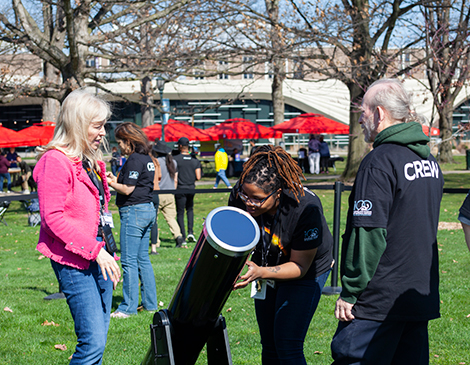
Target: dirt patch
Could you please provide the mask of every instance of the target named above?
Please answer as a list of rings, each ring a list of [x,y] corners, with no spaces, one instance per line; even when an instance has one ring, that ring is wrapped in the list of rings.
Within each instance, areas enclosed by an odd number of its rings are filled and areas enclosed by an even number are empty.
[[[461,223],[459,221],[458,223],[454,222],[439,222],[438,229],[439,230],[458,230],[462,229]]]

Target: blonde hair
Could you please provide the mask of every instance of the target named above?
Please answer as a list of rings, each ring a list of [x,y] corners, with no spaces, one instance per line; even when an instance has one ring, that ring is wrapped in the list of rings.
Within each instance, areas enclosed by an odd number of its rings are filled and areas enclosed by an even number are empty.
[[[52,149],[56,149],[64,153],[72,162],[82,161],[85,157],[91,162],[95,169],[100,170],[97,160],[103,160],[103,155],[100,147],[96,150],[92,149],[88,137],[88,133],[89,127],[92,122],[105,121],[109,119],[111,115],[111,110],[109,104],[105,100],[82,89],[77,89],[68,95],[63,102],[55,129],[53,139],[46,146],[37,148],[38,156],[38,160],[46,152]],[[103,147],[107,152],[108,146],[107,140],[103,138]]]

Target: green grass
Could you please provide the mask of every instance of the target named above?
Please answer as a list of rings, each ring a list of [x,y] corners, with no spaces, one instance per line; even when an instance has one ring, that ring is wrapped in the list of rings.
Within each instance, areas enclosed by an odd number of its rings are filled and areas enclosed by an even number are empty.
[[[71,315],[64,300],[44,301],[44,297],[58,291],[58,284],[48,261],[35,250],[39,229],[27,226],[27,214],[19,202],[13,202],[5,217],[8,226],[0,225],[0,364],[67,364],[76,342]],[[468,340],[470,333],[470,283],[470,254],[466,247],[461,229],[438,231],[441,279],[441,318],[430,322],[430,364],[470,364],[470,348]],[[260,364],[260,352],[259,335],[252,301],[249,297],[249,289],[233,292],[222,312],[226,319],[234,364]],[[112,319],[103,364],[140,364],[150,344],[149,324],[152,320],[152,314],[143,312],[128,319],[120,320]],[[194,246],[190,244],[187,249],[176,249],[165,221],[159,217],[159,226],[162,242],[158,256],[150,256],[156,276],[158,300],[163,303],[162,307],[166,309]],[[336,296],[323,296],[310,327],[305,344],[305,353],[309,364],[331,364],[330,343],[337,324],[333,312]],[[215,207],[226,205],[228,193],[200,194],[195,196],[195,232],[200,233],[204,218]],[[464,194],[445,194],[441,208],[441,222],[457,223],[458,210],[464,198]],[[327,220],[331,227],[333,220],[333,191],[316,191],[322,200]],[[445,175],[446,187],[470,187],[468,174]],[[342,199],[341,233],[344,232],[348,192],[344,192]],[[122,284],[114,293],[113,310],[122,299]],[[66,344],[67,350],[61,351],[54,348],[55,344]],[[42,326],[46,320],[54,322],[60,326]],[[198,364],[206,364],[204,351],[198,360]],[[442,170],[454,170],[457,165],[449,166],[444,165]],[[118,224],[118,216],[114,213],[114,221]],[[207,177],[207,183],[211,184],[213,179]],[[11,308],[12,312],[4,311],[5,307]]]

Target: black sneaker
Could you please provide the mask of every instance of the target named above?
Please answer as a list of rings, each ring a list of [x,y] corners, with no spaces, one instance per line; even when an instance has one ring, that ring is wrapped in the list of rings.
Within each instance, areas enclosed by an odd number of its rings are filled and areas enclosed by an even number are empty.
[[[183,236],[178,236],[176,239],[176,247],[179,248],[186,244],[185,240],[184,240]]]

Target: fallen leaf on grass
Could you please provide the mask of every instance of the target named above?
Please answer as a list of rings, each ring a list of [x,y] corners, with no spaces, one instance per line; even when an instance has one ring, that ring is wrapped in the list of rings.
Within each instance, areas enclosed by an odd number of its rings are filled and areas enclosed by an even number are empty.
[[[59,326],[59,324],[57,324],[53,321],[49,322],[50,321],[46,320],[40,325],[45,326]]]
[[[9,307],[5,307],[4,310],[4,311],[13,313],[13,312]]]
[[[44,255],[40,255],[38,258],[38,260],[41,260],[45,258],[45,256]]]
[[[54,347],[59,350],[64,351],[68,350],[67,349],[67,346],[64,344],[56,344]]]
[[[439,355],[434,355],[434,357],[439,358]]]
[[[159,307],[160,305],[162,307],[164,304],[161,300],[159,303]]]
[[[314,351],[314,354],[321,354],[324,352],[320,351]]]
[[[231,312],[232,310],[231,306],[230,308],[227,309],[226,312]]]

